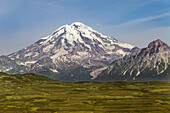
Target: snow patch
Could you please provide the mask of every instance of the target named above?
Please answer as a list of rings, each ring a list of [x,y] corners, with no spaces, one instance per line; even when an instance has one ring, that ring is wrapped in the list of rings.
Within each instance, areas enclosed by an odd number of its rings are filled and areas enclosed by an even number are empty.
[[[6,69],[5,68],[5,72],[7,72],[11,70],[13,68],[11,67]]]
[[[55,46],[52,44],[49,45],[43,48],[43,52],[45,52],[45,53],[50,51],[51,48]]]
[[[118,54],[120,54],[124,56],[128,53],[126,52],[125,52],[121,49],[120,49],[115,52]]]
[[[140,72],[139,70],[136,75],[137,77],[140,73]]]
[[[125,75],[128,70],[128,69],[125,71],[124,71],[123,75]]]
[[[92,80],[97,78],[100,73],[107,68],[107,66],[102,68],[97,69],[90,73],[90,75],[94,78],[91,78]]]
[[[113,43],[119,45],[120,47],[127,48],[131,49],[135,47],[129,44],[118,42],[117,43]]]
[[[59,72],[55,69],[50,69],[52,72],[57,73]]]
[[[30,52],[26,54],[25,53],[24,57],[27,57],[32,55],[32,52]]]
[[[27,61],[26,60],[25,65],[30,65],[36,63],[36,61]]]

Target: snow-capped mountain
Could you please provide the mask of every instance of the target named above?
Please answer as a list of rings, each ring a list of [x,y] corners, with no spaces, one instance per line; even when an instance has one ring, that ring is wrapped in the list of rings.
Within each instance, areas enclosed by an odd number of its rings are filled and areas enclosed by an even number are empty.
[[[151,42],[148,46],[148,47],[141,49],[142,50],[134,55],[131,55],[127,56],[122,59],[114,61],[111,65],[98,76],[97,80],[108,81],[142,81],[161,80],[170,80],[170,47],[165,43],[158,39],[158,40]]]
[[[121,58],[126,55],[130,54],[138,50],[139,49],[129,44],[119,42],[119,41],[111,37],[105,36],[89,27],[89,26],[83,24],[79,22],[75,22],[70,25],[65,25],[59,28],[54,32],[50,35],[41,39],[30,46],[26,48],[20,50],[7,56],[8,58],[18,66],[26,67],[21,69],[23,70],[17,70],[17,72],[14,71],[13,66],[9,66],[6,70],[8,72],[22,73],[23,72],[32,72],[40,74],[49,73],[49,72],[53,74],[58,74],[64,70],[71,69],[70,67],[78,67],[89,68],[93,66],[104,66],[117,59]],[[0,68],[1,71],[4,71],[4,69]],[[2,66],[5,67],[5,64]]]

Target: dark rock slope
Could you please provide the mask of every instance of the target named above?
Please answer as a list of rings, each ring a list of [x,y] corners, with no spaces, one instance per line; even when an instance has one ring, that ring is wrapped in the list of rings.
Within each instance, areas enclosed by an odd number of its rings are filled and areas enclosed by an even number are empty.
[[[114,61],[109,67],[100,74],[96,80],[105,81],[149,81],[166,80],[170,80],[170,47],[165,43],[158,39],[158,40],[151,42],[148,46],[148,47],[141,49],[142,50],[134,55],[132,55],[126,56],[122,59]]]

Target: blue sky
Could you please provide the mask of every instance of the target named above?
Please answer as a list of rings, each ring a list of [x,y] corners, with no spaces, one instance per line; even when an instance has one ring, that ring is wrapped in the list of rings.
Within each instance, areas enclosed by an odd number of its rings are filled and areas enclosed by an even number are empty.
[[[85,24],[100,32],[105,35],[111,36],[119,40],[119,41],[129,43],[138,47],[143,47],[147,46],[149,42],[158,39],[158,38],[170,45],[170,0],[0,0],[0,55],[5,55],[11,53],[28,46],[41,38],[50,34],[54,31],[59,27],[65,24],[70,24],[77,21]]]

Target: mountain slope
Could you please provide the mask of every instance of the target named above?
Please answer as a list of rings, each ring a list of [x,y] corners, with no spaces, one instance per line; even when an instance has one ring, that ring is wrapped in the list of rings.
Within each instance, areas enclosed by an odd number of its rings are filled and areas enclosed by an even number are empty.
[[[122,43],[111,37],[105,36],[89,27],[79,22],[75,22],[70,25],[65,25],[57,29],[55,32],[48,36],[41,39],[30,46],[9,55],[7,57],[14,62],[17,66],[21,66],[24,68],[20,70],[16,70],[13,66],[9,66],[9,70],[4,72],[17,73],[25,73],[29,72],[41,74],[50,76],[51,77],[55,78],[57,74],[62,76],[60,73],[64,71],[68,70],[71,68],[73,70],[80,67],[82,68],[86,68],[91,69],[91,67],[96,66],[105,66],[109,64],[111,62],[117,59],[119,59],[126,55],[130,54],[138,50],[139,49],[131,45],[124,43]],[[88,76],[92,76],[89,73]],[[1,71],[5,71],[3,70],[0,68]],[[63,77],[58,77],[61,78]]]
[[[28,68],[22,65],[18,65],[15,61],[10,59],[9,57],[5,56],[0,56],[0,71],[3,72],[9,72],[9,71],[13,73],[18,72],[23,72],[20,70],[25,70]]]
[[[34,74],[29,73],[25,74],[12,74],[12,75],[0,72],[0,78],[1,86],[5,85],[3,84],[13,85],[17,85],[19,84],[23,86],[27,84],[37,83],[35,82],[39,83],[56,82],[56,83],[58,82],[59,84],[59,81],[56,81],[47,77],[42,76]]]
[[[10,55],[8,56],[12,59],[16,60],[18,64],[23,64],[27,66],[31,64],[33,64],[39,59],[43,58],[48,57],[53,60],[54,63],[63,62],[63,61],[67,63],[72,62],[74,62],[82,65],[82,61],[83,61],[83,65],[88,66],[102,60],[108,62],[108,61],[117,59],[125,55],[130,53],[133,49],[134,46],[127,44],[118,42],[116,39],[109,37],[103,35],[94,30],[87,26],[81,23],[76,22],[70,25],[65,25],[56,30],[56,31],[49,36],[46,37],[41,39],[32,45],[17,52]]]
[[[127,56],[120,60],[115,61],[105,70],[101,73],[97,79],[97,80],[108,81],[142,81],[161,80],[170,80],[170,47],[166,44],[160,40],[158,38],[158,40],[151,42],[148,46],[148,47],[141,49],[142,50],[134,55],[131,55]]]

